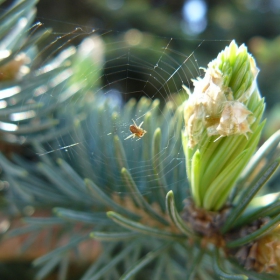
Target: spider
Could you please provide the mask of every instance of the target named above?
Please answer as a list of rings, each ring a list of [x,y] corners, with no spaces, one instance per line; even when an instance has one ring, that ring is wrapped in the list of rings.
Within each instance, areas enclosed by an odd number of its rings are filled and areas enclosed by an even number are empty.
[[[141,128],[141,127],[143,123],[142,121],[138,127],[137,125],[133,119],[132,120],[134,124],[129,126],[131,127],[129,128],[132,134],[130,135],[126,138],[123,140],[126,140],[130,138],[135,138],[135,137],[139,138],[139,139],[143,137],[145,133],[146,133],[148,132]]]

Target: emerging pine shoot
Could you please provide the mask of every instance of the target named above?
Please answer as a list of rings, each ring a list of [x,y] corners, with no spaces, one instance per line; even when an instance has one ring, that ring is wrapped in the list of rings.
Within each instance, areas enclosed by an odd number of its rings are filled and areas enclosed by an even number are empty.
[[[242,171],[249,161],[256,149],[264,123],[261,119],[264,108],[264,101],[261,97],[256,82],[258,71],[255,61],[244,45],[238,47],[234,41],[212,61],[205,70],[205,76],[194,81],[194,90],[185,103],[184,109],[185,129],[183,137],[188,176],[191,186],[192,195],[196,206],[208,210],[217,211],[222,208],[227,200],[228,196]]]
[[[188,179],[190,184],[192,199],[186,201],[183,218],[191,227],[194,231],[202,236],[201,246],[209,248],[208,244],[214,244],[216,248],[216,254],[214,268],[216,272],[220,277],[229,279],[247,279],[245,275],[236,275],[232,278],[223,271],[220,265],[220,254],[234,256],[245,269],[268,273],[279,273],[280,256],[278,251],[279,245],[279,216],[278,197],[264,207],[251,208],[249,203],[254,204],[254,197],[265,184],[279,166],[279,153],[276,148],[280,140],[278,131],[255,153],[264,124],[261,120],[265,105],[257,87],[256,79],[258,72],[255,61],[244,45],[238,47],[234,41],[209,64],[204,78],[195,80],[193,94],[186,88],[190,98],[184,103],[184,111],[185,129],[182,136],[187,168]]]

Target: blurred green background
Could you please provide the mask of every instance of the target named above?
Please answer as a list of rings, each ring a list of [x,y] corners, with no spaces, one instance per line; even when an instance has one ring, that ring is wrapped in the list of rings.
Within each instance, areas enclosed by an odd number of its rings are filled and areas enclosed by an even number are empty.
[[[240,44],[245,43],[254,56],[261,71],[259,75],[259,86],[266,100],[269,111],[274,107],[273,117],[274,121],[266,126],[274,126],[266,130],[268,135],[278,126],[278,108],[274,105],[280,102],[280,35],[280,0],[234,0],[230,1],[182,0],[132,0],[128,1],[122,0],[84,0],[80,1],[70,0],[41,0],[38,5],[38,14],[37,19],[47,27],[52,27],[56,36],[63,36],[78,27],[82,27],[83,36],[73,36],[71,43],[78,44],[86,33],[90,33],[94,28],[98,34],[107,34],[102,37],[108,47],[111,43],[115,44],[127,31],[135,29],[144,35],[139,43],[140,47],[148,49],[157,45],[163,49],[172,37],[172,49],[187,56],[194,50],[199,66],[206,66],[228,42],[234,39]],[[158,60],[160,54],[144,53],[143,49],[137,54],[140,59],[149,60],[152,65]],[[117,54],[116,52],[107,50],[106,59],[112,61]],[[105,71],[114,66],[114,62],[109,66],[105,67]],[[132,92],[138,89],[133,87],[129,90]],[[132,96],[128,95],[126,101]],[[203,40],[204,42],[196,49]],[[67,35],[65,41],[69,40]],[[114,71],[118,71],[115,66]]]

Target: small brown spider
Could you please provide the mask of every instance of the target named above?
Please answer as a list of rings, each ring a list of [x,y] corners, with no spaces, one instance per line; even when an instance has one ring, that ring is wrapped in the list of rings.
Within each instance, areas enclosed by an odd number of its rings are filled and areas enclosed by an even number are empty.
[[[142,121],[138,127],[137,125],[133,119],[132,120],[134,124],[135,125],[130,125],[130,128],[129,128],[132,134],[130,135],[126,138],[123,140],[126,140],[130,138],[135,138],[135,137],[139,138],[139,139],[143,137],[145,133],[146,133],[148,132],[141,128],[141,127],[143,123]]]

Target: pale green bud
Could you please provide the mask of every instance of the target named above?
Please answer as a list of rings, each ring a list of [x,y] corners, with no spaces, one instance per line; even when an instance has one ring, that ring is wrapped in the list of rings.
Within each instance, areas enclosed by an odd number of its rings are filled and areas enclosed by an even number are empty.
[[[224,205],[231,190],[256,148],[263,125],[260,121],[264,110],[264,102],[259,93],[257,86],[256,79],[258,72],[255,61],[251,55],[247,53],[247,49],[243,44],[239,48],[234,41],[220,53],[217,58],[208,64],[204,77],[193,81],[194,89],[185,103],[184,108],[185,129],[183,137],[184,146],[187,162],[187,171],[196,206],[212,210],[218,210]],[[199,172],[192,168],[193,155],[196,157],[196,165],[200,168]],[[194,181],[199,183],[192,185]]]

